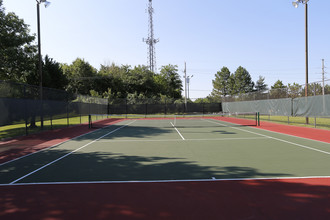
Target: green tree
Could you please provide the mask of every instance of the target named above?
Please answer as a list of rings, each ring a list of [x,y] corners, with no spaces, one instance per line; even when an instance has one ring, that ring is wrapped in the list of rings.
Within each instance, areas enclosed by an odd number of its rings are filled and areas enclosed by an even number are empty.
[[[257,82],[256,83],[255,87],[258,92],[263,92],[267,90],[268,90],[268,86],[265,82],[265,77],[259,76],[259,78]]]
[[[288,94],[287,93],[287,86],[285,86],[281,80],[277,80],[271,88],[270,94],[271,98],[287,98]]]
[[[10,12],[11,13],[6,14],[3,6],[2,5],[4,1],[0,0],[0,80],[11,80],[21,82],[27,82],[27,77],[31,74],[35,74],[36,70],[35,61],[36,63],[36,46],[32,44],[35,38],[35,35],[30,35],[30,31],[27,24],[15,14]]]
[[[330,94],[330,85],[325,85],[324,88],[324,94]]]
[[[146,66],[141,66],[139,65],[130,70],[125,76],[124,79],[124,84],[125,84],[127,88],[126,92],[134,94],[135,93],[139,94],[143,94],[143,96],[147,97],[151,97],[155,95],[156,85],[154,79],[154,73],[150,71],[148,67]]]
[[[126,69],[120,67],[113,63],[110,65],[101,65],[101,67],[97,74],[97,76],[94,82],[96,87],[93,89],[99,92],[99,94],[103,94],[104,97],[110,99],[118,98],[122,98],[123,94],[126,94],[126,89],[124,86],[123,77],[125,74]]]
[[[301,96],[302,90],[302,86],[296,83],[291,84],[289,83],[287,87],[288,91],[288,96],[291,98],[296,98],[300,96]]]
[[[93,90],[95,86],[94,81],[97,77],[97,70],[93,67],[87,62],[82,59],[78,58],[70,65],[65,64],[61,66],[63,72],[68,79],[69,81],[67,88],[67,91],[74,93],[77,93],[85,95],[89,95],[91,90]]]
[[[220,103],[221,101],[221,99],[213,96],[211,95],[210,95],[205,98],[199,98],[194,101],[194,103]]]
[[[310,85],[309,83],[308,92],[309,96],[318,95],[322,95],[322,85],[319,83],[311,83]],[[303,96],[305,95],[305,91],[303,89]]]
[[[57,62],[51,58],[50,59],[48,55],[47,54],[44,61],[43,70],[43,86],[46,87],[63,90],[67,87],[68,83],[68,80],[64,74],[60,66],[60,63]]]
[[[155,75],[155,80],[157,84],[158,91],[162,94],[167,96],[168,97],[177,99],[182,98],[181,91],[182,93],[182,81],[178,73],[178,69],[177,65],[172,65],[170,64],[166,66],[162,66],[160,73],[156,77]]]
[[[230,94],[231,89],[230,77],[231,79],[231,74],[228,68],[227,67],[223,67],[222,69],[215,74],[215,78],[213,81],[212,79],[213,89],[211,96],[221,98],[219,97],[224,97]]]
[[[254,87],[254,83],[248,71],[244,68],[240,66],[239,66],[235,72],[232,76],[232,78],[234,82],[232,93],[233,94],[243,94],[245,93],[252,92]]]

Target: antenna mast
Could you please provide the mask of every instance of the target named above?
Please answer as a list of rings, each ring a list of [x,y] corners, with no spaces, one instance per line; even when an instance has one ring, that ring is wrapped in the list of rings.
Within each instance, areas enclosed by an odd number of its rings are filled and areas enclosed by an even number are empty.
[[[148,9],[149,17],[149,29],[148,38],[146,39],[143,38],[143,42],[147,42],[146,43],[148,46],[148,62],[150,71],[155,72],[156,68],[156,60],[155,49],[155,45],[158,41],[159,43],[159,39],[154,39],[153,20],[153,13],[154,11],[152,5],[152,0],[149,0],[149,5]]]

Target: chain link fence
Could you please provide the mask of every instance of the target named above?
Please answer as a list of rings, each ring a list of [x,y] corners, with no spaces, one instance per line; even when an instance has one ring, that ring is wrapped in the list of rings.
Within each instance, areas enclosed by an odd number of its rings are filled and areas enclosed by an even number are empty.
[[[281,122],[292,124],[305,124],[306,126],[310,125],[314,127],[320,127],[330,129],[330,80],[326,80],[323,82],[316,82],[308,84],[308,97],[305,97],[305,87],[300,85],[294,84],[282,89],[274,89],[262,92],[255,92],[222,98],[223,111],[227,112],[248,112],[256,111],[261,113],[261,119],[272,121]]]
[[[280,89],[271,89],[263,91],[258,91],[249,93],[241,94],[230,96],[223,97],[222,100],[224,102],[247,101],[257,100],[274,99],[289,98],[293,98],[304,97],[305,95],[305,85],[300,85],[296,84],[290,85],[290,84],[284,88]],[[326,94],[324,95],[330,94],[330,79],[327,79],[327,80],[315,82],[308,84],[308,96],[321,95]]]
[[[177,114],[202,114],[217,113],[221,112],[221,103],[195,103],[189,102],[185,104],[183,99],[157,98],[153,99],[149,99],[134,97],[130,97],[123,99],[107,99],[76,94],[69,93],[65,91],[53,89],[45,88],[23,84],[0,81],[0,138],[18,136],[61,127],[87,123],[90,115],[97,118],[112,115],[116,115],[127,118],[131,115],[140,115],[140,117],[147,117],[151,115],[163,116]]]
[[[107,99],[98,98],[73,94],[69,93],[65,91],[47,88],[42,88],[35,86],[17,83],[2,81],[0,81],[0,108],[1,112],[0,117],[0,138],[25,135],[43,130],[47,130],[65,126],[75,125],[87,122],[89,114],[107,114],[108,112]]]

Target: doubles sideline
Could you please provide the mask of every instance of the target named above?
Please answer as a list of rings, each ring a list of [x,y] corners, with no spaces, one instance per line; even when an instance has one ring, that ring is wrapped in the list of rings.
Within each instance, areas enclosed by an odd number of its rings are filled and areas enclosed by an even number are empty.
[[[60,160],[61,160],[66,157],[88,146],[109,135],[131,124],[135,122],[137,120],[134,120],[129,123],[122,126],[105,134],[98,138],[84,145],[83,146],[76,149],[52,161],[37,169],[15,180],[8,184],[10,185],[15,183],[37,172]]]
[[[297,146],[303,148],[315,151],[329,155],[330,155],[330,152],[325,151],[321,150],[311,147],[296,143],[288,141],[278,138],[273,137],[268,135],[261,134],[257,132],[250,131],[248,130],[235,127],[231,127],[234,129],[239,130],[245,132],[246,132],[257,135],[271,139],[283,142],[289,144]],[[215,121],[213,121],[204,119],[202,119],[211,123],[218,124],[224,126],[229,127],[228,125]]]

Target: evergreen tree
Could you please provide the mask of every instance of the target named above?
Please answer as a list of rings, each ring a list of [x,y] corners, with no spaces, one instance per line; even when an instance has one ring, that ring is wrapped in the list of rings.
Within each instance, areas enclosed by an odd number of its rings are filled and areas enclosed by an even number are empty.
[[[256,83],[255,87],[258,92],[262,92],[268,90],[268,86],[269,85],[265,84],[265,77],[259,76],[259,78],[257,82]]]
[[[233,82],[234,80],[234,85],[233,87],[232,94],[243,94],[245,93],[252,92],[254,87],[254,83],[248,71],[244,68],[240,66],[239,66],[235,72],[232,76]]]
[[[212,79],[213,89],[211,96],[216,97],[225,97],[225,96],[230,94],[231,88],[232,90],[230,80],[231,74],[228,68],[227,67],[223,67],[222,69],[215,74],[215,78],[213,81]]]

